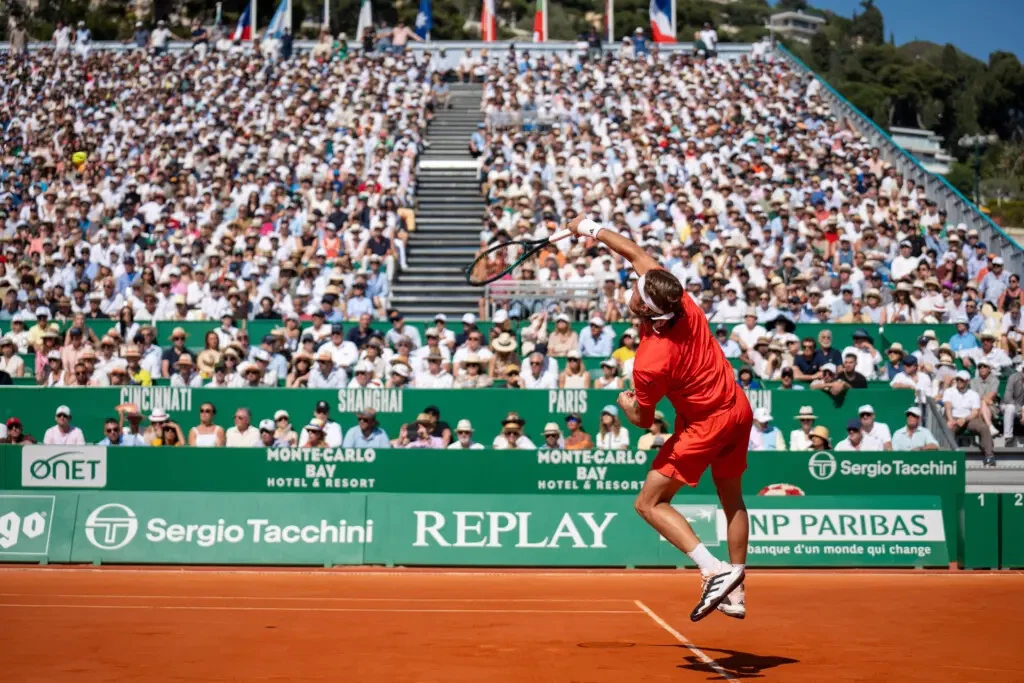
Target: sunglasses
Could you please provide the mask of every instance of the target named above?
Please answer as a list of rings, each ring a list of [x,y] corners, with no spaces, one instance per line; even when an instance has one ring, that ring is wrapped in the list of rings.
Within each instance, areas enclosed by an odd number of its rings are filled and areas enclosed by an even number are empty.
[[[288,420],[288,418],[286,417],[280,417],[275,419],[277,420],[275,421],[282,422],[282,421],[287,422]]]
[[[520,373],[516,371],[511,371],[506,374],[509,376],[519,376]]]
[[[245,418],[245,416],[237,415],[233,418],[236,420],[244,420]]]
[[[459,435],[470,435],[473,433],[470,431],[460,430],[456,432]]]
[[[117,433],[118,429],[115,427],[109,427],[111,428],[106,428],[104,431],[109,434],[113,434]]]
[[[370,419],[366,417],[359,417],[358,420],[360,422],[370,422]]]
[[[520,432],[513,430],[506,430],[503,432],[505,436],[513,436],[513,435],[517,436],[521,433]]]

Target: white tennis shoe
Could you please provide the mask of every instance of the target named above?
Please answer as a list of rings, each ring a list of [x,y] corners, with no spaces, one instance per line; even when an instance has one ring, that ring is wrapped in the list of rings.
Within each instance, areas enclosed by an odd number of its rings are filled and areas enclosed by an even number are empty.
[[[700,600],[690,615],[691,620],[695,622],[704,618],[717,608],[735,589],[743,583],[745,576],[745,568],[741,566],[735,566],[723,563],[719,569],[714,572],[702,572],[702,592]]]
[[[718,605],[717,610],[726,615],[738,619],[744,619],[746,615],[745,596],[745,584],[742,583]]]

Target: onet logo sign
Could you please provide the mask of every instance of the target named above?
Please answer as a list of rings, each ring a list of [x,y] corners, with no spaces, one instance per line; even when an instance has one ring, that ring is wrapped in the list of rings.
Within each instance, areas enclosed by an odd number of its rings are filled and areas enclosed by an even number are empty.
[[[822,481],[830,479],[836,472],[837,468],[836,459],[831,453],[822,451],[814,453],[809,459],[808,468],[812,477]]]
[[[85,446],[73,447],[29,445],[22,448],[22,486],[28,488],[105,488],[107,483],[107,455],[105,447]]]
[[[138,520],[134,511],[124,505],[116,503],[109,503],[96,508],[88,517],[85,523],[85,530],[87,538],[92,545],[102,550],[112,551],[121,549],[128,545],[136,536],[138,529]]]

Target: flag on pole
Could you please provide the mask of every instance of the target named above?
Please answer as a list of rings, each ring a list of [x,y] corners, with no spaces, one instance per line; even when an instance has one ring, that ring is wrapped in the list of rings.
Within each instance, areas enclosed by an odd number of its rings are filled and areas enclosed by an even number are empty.
[[[653,40],[656,42],[675,42],[675,34],[673,31],[674,22],[672,16],[673,3],[672,0],[650,0],[649,10]]]
[[[547,37],[547,0],[537,0],[536,5],[533,30],[533,42],[537,43],[546,41]]]
[[[216,12],[214,25],[219,28],[223,25],[222,8],[222,3],[217,1],[216,6]]]
[[[483,0],[483,5],[481,15],[481,39],[485,42],[493,42],[497,40],[497,24],[494,0]]]
[[[432,0],[420,0],[419,9],[415,22],[415,31],[418,36],[425,40],[429,40],[429,36],[432,29]]]
[[[240,18],[231,39],[238,41],[247,41],[253,39],[253,27],[251,17],[251,5],[247,4]]]
[[[605,9],[604,13],[605,29],[605,33],[608,43],[614,43],[614,0],[605,0]]]
[[[264,34],[264,38],[273,38],[277,39],[281,38],[286,28],[289,28],[288,18],[290,6],[290,0],[281,0],[281,1]]]
[[[361,41],[363,38],[365,29],[372,28],[372,16],[370,0],[362,0],[358,21],[357,30],[357,39]]]

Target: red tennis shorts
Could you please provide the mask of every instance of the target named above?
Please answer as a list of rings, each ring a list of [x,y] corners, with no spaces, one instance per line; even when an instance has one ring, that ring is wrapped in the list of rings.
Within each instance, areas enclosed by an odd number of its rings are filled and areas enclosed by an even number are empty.
[[[711,466],[712,476],[724,478],[738,477],[746,470],[748,444],[753,420],[751,408],[745,394],[737,391],[737,401],[731,409],[682,426],[677,419],[675,433],[661,447],[652,465],[653,470],[695,487],[707,468]]]

